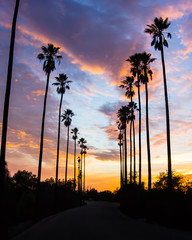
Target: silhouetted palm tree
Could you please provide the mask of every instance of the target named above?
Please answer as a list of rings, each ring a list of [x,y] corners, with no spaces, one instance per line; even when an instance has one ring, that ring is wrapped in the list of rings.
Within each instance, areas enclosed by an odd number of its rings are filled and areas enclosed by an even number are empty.
[[[131,99],[131,104],[133,101],[133,97],[135,94],[134,89],[133,91],[133,87],[134,77],[132,76],[127,76],[125,80],[121,81],[122,85],[119,86],[122,88],[126,88],[126,90],[125,95],[129,98]],[[133,108],[130,108],[130,113],[129,117],[130,123],[130,183],[132,183],[132,130],[134,127],[134,123],[133,119],[134,121],[133,112]],[[134,153],[135,153],[135,148],[134,149]],[[135,159],[135,155],[134,154],[134,159]],[[131,105],[127,106],[130,107],[130,106]],[[133,146],[135,147],[135,145]]]
[[[60,48],[58,47],[56,47],[52,44],[48,44],[48,47],[42,46],[41,48],[42,52],[38,54],[37,58],[41,61],[45,61],[43,63],[43,70],[47,76],[45,93],[44,98],[44,102],[42,119],[41,132],[40,145],[39,158],[38,173],[37,192],[37,202],[38,200],[39,190],[40,186],[41,174],[42,158],[43,152],[43,146],[44,128],[45,116],[46,108],[47,96],[48,92],[49,80],[51,72],[55,70],[55,61],[59,63],[62,57],[62,56],[58,54],[58,52]]]
[[[118,110],[117,115],[117,116],[119,120],[117,123],[118,123],[118,128],[122,128],[120,129],[124,130],[124,137],[125,141],[124,146],[124,159],[125,163],[124,161],[125,167],[124,165],[125,177],[124,175],[125,179],[125,185],[127,185],[127,124],[129,121],[128,117],[130,113],[130,108],[129,110],[128,106],[123,106]]]
[[[20,1],[21,0],[16,0],[13,18],[12,22],[11,37],[10,41],[9,58],[7,75],[7,79],[5,95],[4,104],[3,120],[2,127],[1,150],[0,161],[0,200],[1,214],[2,218],[1,218],[3,221],[1,225],[2,229],[1,230],[1,235],[3,238],[7,238],[7,233],[8,235],[7,228],[7,227],[5,219],[6,212],[5,214],[6,209],[5,204],[6,204],[5,197],[5,183],[6,173],[5,175],[6,169],[5,170],[6,163],[5,159],[6,149],[6,145],[7,133],[8,121],[9,105],[11,86],[12,75],[13,59],[14,51],[15,37],[16,27],[17,17]]]
[[[139,114],[139,185],[141,185],[141,178],[142,174],[141,167],[141,158],[142,154],[141,149],[141,106],[140,89],[140,83],[141,65],[141,58],[140,53],[137,53],[129,57],[126,61],[130,62],[131,66],[131,72],[135,78],[136,76],[137,78],[137,82],[136,80],[135,84],[138,90],[138,94]]]
[[[144,85],[145,84],[146,102],[146,128],[147,146],[148,164],[148,190],[151,190],[151,162],[150,145],[149,129],[149,125],[148,108],[148,80],[149,82],[148,75],[151,77],[152,80],[152,72],[150,68],[150,63],[152,63],[155,59],[156,58],[151,58],[151,54],[149,53],[144,52],[141,54],[141,58],[143,73],[143,75],[141,75],[141,81]]]
[[[82,171],[83,168],[82,167],[83,161],[84,147],[87,142],[84,138],[80,138],[78,142],[78,144],[79,144],[81,149],[80,153],[81,157],[81,180],[82,182],[82,177],[83,169]]]
[[[78,191],[81,192],[82,192],[82,173],[81,164],[82,166],[81,162],[81,158],[79,156],[77,161],[78,163]]]
[[[166,112],[166,119],[167,139],[167,146],[168,166],[168,183],[169,189],[172,189],[172,174],[171,155],[171,149],[170,130],[169,110],[168,97],[167,87],[166,76],[165,66],[164,55],[164,51],[163,46],[168,47],[168,43],[164,34],[165,30],[169,27],[171,23],[169,22],[167,17],[164,21],[162,17],[158,18],[156,17],[153,24],[149,25],[146,26],[149,27],[145,29],[145,32],[151,35],[152,35],[153,39],[150,46],[154,46],[155,50],[157,50],[161,51],[161,56],[163,73],[164,85],[165,104]],[[171,34],[169,32],[165,34],[167,34],[167,38],[171,38]]]
[[[65,187],[67,183],[67,178],[68,162],[68,157],[69,141],[69,128],[71,124],[72,120],[73,115],[74,117],[74,112],[73,114],[72,110],[68,109],[67,108],[61,116],[62,117],[62,121],[64,121],[64,124],[67,128],[67,142],[66,157],[66,161],[65,176]]]
[[[130,98],[132,102],[132,99],[135,94],[134,89],[133,91],[133,87],[134,77],[132,76],[127,76],[126,79],[121,81],[122,84],[120,86],[121,88],[125,88],[126,90],[125,95],[128,97],[126,98]]]
[[[71,134],[73,134],[72,139],[73,137],[74,143],[74,190],[75,192],[76,184],[76,141],[78,137],[78,135],[77,135],[79,130],[77,129],[79,128],[73,128],[75,129],[71,129]]]
[[[58,77],[55,77],[56,81],[56,82],[51,85],[53,85],[57,86],[57,93],[61,95],[59,107],[59,111],[58,124],[58,134],[57,147],[57,151],[56,168],[56,188],[57,190],[58,177],[58,173],[59,159],[59,155],[60,139],[60,129],[61,115],[61,111],[63,96],[65,93],[66,89],[70,89],[69,84],[69,83],[73,81],[66,80],[68,79],[67,75],[62,73],[61,75],[60,73]]]
[[[123,134],[121,132],[121,128],[120,130],[119,128],[120,132],[118,136],[118,140],[119,140],[118,144],[120,148],[120,185],[122,188],[123,184],[123,163],[122,154],[122,150],[123,142],[122,144],[123,138]]]
[[[85,144],[83,147],[84,163],[84,175],[83,188],[84,193],[85,191],[85,156],[87,153],[88,148],[87,147]]]
[[[133,130],[133,149],[134,169],[133,173],[134,171],[133,180],[134,178],[134,183],[136,183],[136,155],[135,138],[135,123],[134,125],[135,117],[135,110],[139,110],[137,108],[137,104],[133,101],[131,102],[129,102],[128,106],[130,110],[131,113],[128,118],[129,118],[131,124],[130,125],[130,183],[132,183],[132,128]]]

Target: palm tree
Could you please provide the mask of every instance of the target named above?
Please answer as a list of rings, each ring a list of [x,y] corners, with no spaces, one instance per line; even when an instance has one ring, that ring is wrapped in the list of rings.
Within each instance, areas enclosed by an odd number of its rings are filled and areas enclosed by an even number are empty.
[[[73,82],[67,80],[68,78],[66,74],[62,73],[61,75],[60,73],[58,77],[55,77],[56,81],[56,82],[51,85],[53,85],[57,86],[57,93],[60,94],[61,94],[59,109],[58,127],[58,136],[57,147],[57,151],[56,168],[56,190],[57,188],[58,178],[58,174],[59,158],[59,154],[60,138],[60,127],[61,115],[61,111],[63,96],[65,93],[66,89],[70,89],[69,84],[69,83]]]
[[[81,149],[83,149],[85,143],[86,145],[87,141],[83,138],[80,138],[78,142],[78,144],[79,144]]]
[[[81,159],[79,156],[77,161],[78,163],[78,191],[81,192],[82,190],[82,174],[81,163]]]
[[[134,170],[134,175],[133,180],[134,178],[134,183],[136,183],[136,155],[135,138],[135,123],[134,125],[135,117],[135,113],[134,115],[135,110],[139,110],[137,108],[137,104],[133,101],[131,102],[129,102],[128,106],[130,110],[131,113],[128,118],[129,118],[130,122],[130,183],[132,183],[132,128],[133,130],[133,148]]]
[[[138,94],[139,114],[139,185],[141,185],[141,158],[142,154],[141,149],[141,106],[140,89],[140,83],[141,65],[141,58],[140,53],[137,53],[129,57],[126,61],[130,62],[131,66],[131,72],[135,78],[137,75],[137,82],[136,80],[135,84],[138,90]]]
[[[58,54],[58,52],[60,48],[58,47],[56,47],[52,44],[48,44],[48,47],[42,46],[41,48],[42,52],[38,54],[37,58],[41,61],[45,61],[43,63],[43,70],[47,76],[45,93],[44,98],[44,102],[42,119],[41,132],[40,145],[39,158],[38,173],[37,192],[37,203],[39,200],[39,192],[40,188],[41,172],[42,161],[43,149],[43,144],[44,130],[45,116],[46,108],[47,96],[48,92],[49,80],[51,72],[55,70],[55,61],[59,63],[62,57],[62,56]]]
[[[68,109],[67,108],[61,116],[62,117],[62,121],[64,121],[64,124],[67,128],[67,142],[66,157],[66,161],[65,176],[65,187],[67,183],[67,177],[68,161],[68,157],[69,141],[69,128],[71,124],[72,120],[73,115],[74,117],[74,112],[73,114],[72,110]]]
[[[121,88],[125,88],[126,90],[125,95],[128,97],[126,98],[130,98],[132,102],[132,99],[135,94],[134,89],[133,91],[133,87],[134,77],[132,76],[127,76],[125,80],[121,81],[122,84],[120,86]]]
[[[12,22],[12,26],[10,43],[9,58],[7,75],[7,79],[5,95],[4,104],[3,120],[2,127],[1,150],[0,161],[0,200],[1,212],[3,221],[1,235],[6,238],[7,233],[8,234],[6,226],[4,226],[4,224],[6,225],[5,221],[6,212],[5,214],[6,209],[5,204],[6,204],[5,195],[5,181],[6,163],[5,159],[6,147],[7,132],[8,122],[9,104],[11,87],[12,74],[13,60],[14,51],[15,37],[16,27],[17,17],[20,1],[21,0],[16,0],[13,18]]]
[[[150,46],[154,46],[155,50],[157,50],[161,51],[161,56],[163,73],[164,87],[165,102],[166,114],[166,119],[167,139],[167,147],[168,167],[168,183],[169,189],[172,189],[172,174],[171,155],[171,149],[170,130],[169,110],[168,97],[167,86],[166,75],[165,66],[164,55],[164,51],[163,46],[168,47],[168,43],[164,34],[164,30],[168,29],[171,23],[169,22],[167,17],[164,21],[162,17],[158,18],[156,17],[153,24],[149,25],[146,26],[149,27],[145,29],[145,32],[151,35],[153,39]],[[169,32],[165,34],[167,34],[167,38],[171,38],[171,34]]]
[[[129,121],[128,117],[130,113],[130,110],[128,106],[123,106],[118,110],[117,115],[117,116],[119,120],[117,123],[118,123],[118,128],[122,129],[123,131],[124,129],[124,138],[125,142],[124,147],[124,159],[125,163],[124,161],[125,167],[124,165],[125,177],[124,175],[125,179],[125,185],[127,185],[127,135],[126,137],[127,133],[126,134],[127,130],[127,124]]]
[[[141,75],[141,81],[144,85],[145,84],[146,102],[146,128],[147,146],[148,164],[148,189],[150,192],[151,188],[151,162],[150,145],[149,129],[149,125],[148,108],[148,80],[149,82],[148,75],[149,75],[152,81],[152,72],[150,68],[150,63],[152,63],[155,59],[156,58],[151,58],[151,54],[149,53],[143,52],[141,55],[142,67],[143,71],[143,75]]]
[[[131,104],[133,101],[133,97],[135,94],[134,89],[133,91],[133,87],[134,77],[132,76],[127,76],[125,80],[122,81],[122,85],[119,86],[122,88],[126,88],[126,90],[125,95],[129,98],[131,99]],[[134,129],[134,123],[133,119],[134,121],[133,112],[133,108],[130,108],[130,112],[129,118],[130,122],[130,183],[132,183],[132,129]],[[134,145],[134,152],[135,154],[135,143]],[[134,159],[135,159],[135,155],[134,154]],[[130,105],[128,106],[130,107]]]
[[[80,153],[81,157],[81,182],[82,180],[82,167],[83,161],[84,147],[87,142],[84,138],[80,138],[78,142],[78,144],[79,144],[81,149]]]
[[[123,138],[123,134],[121,133],[121,129],[119,129],[120,131],[118,136],[118,140],[119,140],[118,144],[120,148],[120,185],[122,188],[123,184],[123,162],[122,159],[123,161],[122,156],[122,150],[123,142],[122,144]]]
[[[85,191],[85,156],[87,153],[88,148],[87,147],[85,144],[83,147],[84,163],[84,175],[83,188],[84,193]]]
[[[76,184],[76,141],[78,137],[78,135],[77,135],[79,130],[77,129],[79,128],[73,128],[75,129],[71,129],[71,134],[73,134],[72,139],[73,137],[74,143],[74,190],[75,192]]]

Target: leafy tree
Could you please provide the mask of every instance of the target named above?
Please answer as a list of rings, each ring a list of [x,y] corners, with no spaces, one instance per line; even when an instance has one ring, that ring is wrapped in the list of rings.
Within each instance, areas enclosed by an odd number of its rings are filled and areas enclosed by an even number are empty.
[[[58,133],[57,148],[57,152],[56,169],[56,190],[57,188],[58,178],[58,174],[59,158],[59,154],[60,138],[60,127],[61,115],[61,111],[63,96],[65,93],[66,89],[70,89],[69,85],[72,81],[67,80],[68,78],[66,74],[62,73],[57,77],[55,77],[56,81],[53,85],[57,86],[57,93],[61,95],[59,107],[59,111],[58,124]]]
[[[72,139],[73,137],[74,143],[74,190],[75,192],[76,184],[76,143],[78,136],[78,130],[79,132],[78,128],[73,128],[75,129],[71,129],[71,134],[73,134]]]
[[[73,115],[74,117],[74,112],[73,114],[72,110],[68,109],[66,109],[62,115],[61,118],[62,116],[62,121],[64,121],[64,124],[67,128],[67,144],[66,157],[66,161],[65,176],[65,184],[67,184],[67,177],[68,161],[68,157],[69,141],[69,128],[71,124],[72,120]]]
[[[154,60],[155,62],[155,58],[151,58],[151,54],[149,53],[143,52],[141,55],[141,59],[142,65],[143,75],[141,75],[141,82],[145,85],[146,103],[146,128],[147,146],[148,164],[148,190],[151,190],[151,161],[150,144],[149,129],[149,125],[148,108],[148,80],[149,82],[148,74],[150,77],[152,81],[152,70],[150,69],[150,65]]]
[[[168,176],[169,182],[168,180],[169,189],[173,188],[172,187],[172,175],[171,156],[171,149],[170,130],[169,110],[168,98],[167,85],[166,74],[165,65],[164,54],[164,50],[163,46],[168,47],[168,43],[165,36],[165,33],[167,34],[167,38],[171,38],[171,33],[167,32],[164,31],[167,30],[171,23],[169,22],[167,17],[164,21],[162,17],[158,18],[156,17],[153,24],[149,25],[148,24],[146,30],[145,28],[145,33],[151,34],[153,39],[150,46],[154,46],[155,50],[157,50],[161,51],[161,56],[163,73],[164,89],[165,101],[166,115],[166,119],[167,139],[167,147],[168,167]]]
[[[58,54],[58,52],[60,48],[58,47],[56,47],[52,44],[48,44],[48,47],[44,46],[41,47],[42,52],[38,54],[37,58],[41,61],[45,61],[43,63],[43,70],[47,76],[45,93],[44,98],[44,102],[42,119],[41,132],[40,145],[39,158],[38,173],[37,192],[37,203],[39,200],[39,193],[40,189],[41,173],[42,160],[43,150],[43,144],[44,130],[45,116],[47,99],[48,89],[49,83],[50,73],[56,69],[55,65],[55,61],[59,63],[62,57],[62,56]]]
[[[154,182],[154,188],[160,190],[165,190],[169,188],[168,183],[168,171],[162,171],[164,172],[160,172],[159,176],[157,178],[156,182]],[[182,190],[183,192],[185,185],[185,180],[182,174],[176,172],[172,172],[172,185],[174,190]]]
[[[21,171],[20,170],[14,174],[12,178],[12,181],[15,188],[18,188],[22,190],[23,191],[30,190],[34,190],[36,187],[37,182],[37,178],[36,175],[35,175],[31,172],[25,170]]]

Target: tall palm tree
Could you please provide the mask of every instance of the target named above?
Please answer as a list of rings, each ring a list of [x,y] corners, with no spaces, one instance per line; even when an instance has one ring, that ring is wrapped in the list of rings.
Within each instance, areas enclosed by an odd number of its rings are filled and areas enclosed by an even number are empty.
[[[148,74],[150,77],[152,81],[152,70],[150,69],[150,65],[154,60],[155,62],[155,58],[151,58],[151,54],[149,53],[144,52],[141,54],[141,58],[143,73],[143,75],[141,75],[141,81],[144,85],[145,84],[146,102],[146,128],[147,146],[148,164],[148,189],[150,192],[151,188],[151,160],[150,145],[149,128],[149,124],[148,107],[148,80],[149,82]]]
[[[82,190],[82,174],[81,163],[81,159],[79,156],[77,161],[78,163],[78,191],[81,192]]]
[[[65,187],[67,183],[67,178],[68,162],[68,157],[69,141],[69,128],[71,124],[72,120],[73,115],[74,117],[74,112],[73,114],[72,110],[68,109],[67,108],[61,116],[62,117],[62,121],[64,121],[64,124],[67,128],[67,143],[66,156],[66,160],[65,175]]]
[[[7,79],[5,95],[4,104],[3,120],[2,127],[1,149],[0,158],[0,200],[1,211],[3,222],[1,225],[2,226],[2,230],[1,232],[3,237],[7,237],[6,235],[8,234],[6,224],[4,220],[5,220],[6,211],[5,202],[6,204],[5,195],[5,184],[6,160],[5,162],[6,146],[7,133],[8,121],[9,106],[10,96],[11,87],[12,73],[13,61],[14,49],[15,39],[16,25],[18,12],[20,1],[21,0],[16,0],[13,18],[12,22],[11,37],[10,42],[9,59],[8,64]]]
[[[135,94],[134,89],[133,91],[133,87],[134,77],[132,76],[127,76],[126,79],[121,81],[122,84],[120,86],[121,88],[125,88],[126,90],[125,95],[128,97],[126,98],[130,98],[132,102],[132,99]]]
[[[45,116],[47,99],[48,89],[49,83],[50,73],[56,69],[55,65],[55,61],[56,62],[60,63],[62,56],[58,54],[58,52],[60,48],[58,47],[56,47],[52,44],[48,44],[48,46],[42,46],[41,48],[42,52],[38,54],[37,58],[41,61],[45,61],[43,63],[43,70],[45,73],[47,77],[46,84],[44,99],[43,111],[42,120],[41,131],[40,144],[39,159],[38,172],[37,191],[37,201],[39,201],[39,192],[40,188],[41,172],[42,161],[43,149],[43,144],[44,130]]]
[[[122,156],[122,150],[123,142],[122,144],[123,138],[123,134],[121,132],[121,128],[118,136],[118,140],[119,140],[118,144],[120,148],[120,185],[122,188],[123,184],[123,162],[122,159],[123,161]]]
[[[131,99],[131,104],[133,101],[133,97],[135,94],[134,89],[133,91],[133,87],[134,77],[132,76],[127,76],[125,80],[123,80],[121,85],[119,86],[122,88],[126,88],[126,90],[125,95],[129,98]],[[129,118],[130,122],[130,183],[132,183],[132,130],[134,127],[134,123],[133,119],[134,121],[133,113],[133,109],[132,107],[131,109],[129,104],[130,112]],[[134,145],[134,152],[135,154],[135,143]],[[135,155],[134,154],[134,159],[135,159]]]
[[[163,73],[164,89],[165,101],[166,115],[166,119],[167,139],[167,147],[168,167],[168,185],[169,189],[172,189],[172,174],[171,155],[171,149],[170,130],[169,110],[167,84],[165,66],[164,54],[164,50],[163,46],[168,47],[168,43],[164,34],[166,29],[170,26],[171,22],[168,22],[168,18],[167,17],[164,21],[162,17],[158,18],[156,17],[153,24],[149,25],[148,24],[145,30],[145,32],[151,35],[153,39],[150,46],[154,46],[155,50],[157,50],[161,51],[161,56]],[[171,38],[171,34],[168,32],[166,32],[167,36],[167,38]]]
[[[141,177],[142,173],[141,168],[141,158],[142,154],[141,149],[141,105],[140,88],[140,83],[141,65],[141,57],[140,53],[137,53],[129,57],[126,61],[130,62],[131,66],[131,72],[135,78],[136,76],[137,78],[137,82],[136,80],[135,84],[138,90],[138,94],[139,114],[139,185],[141,185]]]
[[[122,128],[120,129],[124,130],[124,142],[125,140],[124,145],[124,164],[125,164],[124,168],[125,174],[124,172],[125,176],[124,175],[125,179],[125,185],[127,185],[127,124],[129,121],[128,117],[130,113],[130,110],[128,106],[122,106],[117,112],[117,116],[119,120],[117,123],[118,123],[118,128]]]
[[[135,138],[135,123],[134,125],[135,117],[135,110],[139,110],[137,108],[137,104],[133,101],[131,102],[129,102],[128,106],[130,110],[131,113],[128,118],[129,118],[130,122],[130,183],[132,183],[132,135],[133,135],[133,152],[134,168],[134,176],[133,174],[134,183],[136,183],[136,155]],[[132,134],[132,130],[133,130],[133,134]]]
[[[73,134],[72,139],[73,137],[74,143],[74,190],[75,192],[76,184],[76,141],[78,137],[78,130],[79,132],[78,128],[73,128],[75,129],[71,129],[71,134]]]
[[[88,148],[87,147],[85,144],[83,147],[84,163],[84,175],[83,188],[84,193],[85,191],[85,156],[87,153]]]
[[[65,93],[66,89],[70,89],[69,85],[72,81],[67,80],[68,78],[66,74],[62,73],[57,77],[55,77],[56,81],[56,82],[51,85],[53,85],[57,86],[57,93],[61,95],[59,107],[59,111],[58,124],[58,134],[57,147],[57,151],[56,168],[56,188],[57,190],[58,177],[58,173],[59,159],[59,155],[60,139],[60,129],[61,115],[61,111],[63,96]]]
[[[82,169],[83,161],[84,147],[87,142],[84,138],[80,138],[78,142],[78,144],[79,144],[81,149],[80,153],[81,157],[81,182],[82,180],[82,174],[83,172],[82,171],[83,167]]]

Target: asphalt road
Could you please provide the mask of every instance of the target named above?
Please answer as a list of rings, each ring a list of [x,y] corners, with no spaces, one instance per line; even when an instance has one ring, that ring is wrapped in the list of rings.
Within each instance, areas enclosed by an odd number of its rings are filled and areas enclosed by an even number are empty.
[[[119,204],[106,202],[88,202],[88,204],[81,207],[68,210],[49,217],[39,222],[24,232],[13,239],[18,240],[81,240],[129,240],[192,240],[192,232],[185,231],[174,229],[170,229],[154,224],[149,224],[143,219],[136,220],[128,217],[121,213],[119,209]]]

